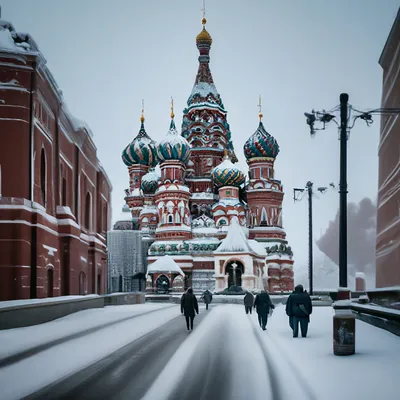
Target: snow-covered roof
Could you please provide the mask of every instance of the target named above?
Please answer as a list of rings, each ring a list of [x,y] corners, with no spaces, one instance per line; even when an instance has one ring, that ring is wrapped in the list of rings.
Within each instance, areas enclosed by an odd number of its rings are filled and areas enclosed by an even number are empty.
[[[150,265],[149,266],[147,270],[147,274],[152,273],[177,273],[183,276],[185,275],[184,273],[179,266],[170,255],[165,255]]]
[[[267,256],[266,255],[265,243],[262,243],[257,241],[253,239],[247,241],[251,249],[256,253],[263,256]]]
[[[227,232],[227,236],[222,240],[221,244],[215,252],[250,252],[252,251],[249,245],[245,234],[236,217],[232,218],[232,219]]]

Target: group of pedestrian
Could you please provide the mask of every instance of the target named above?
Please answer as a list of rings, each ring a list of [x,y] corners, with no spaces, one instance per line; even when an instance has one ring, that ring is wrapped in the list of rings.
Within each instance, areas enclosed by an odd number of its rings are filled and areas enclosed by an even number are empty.
[[[264,330],[266,330],[267,320],[268,322],[268,316],[275,307],[271,301],[269,294],[264,289],[261,293],[256,295],[255,300],[253,294],[248,291],[244,297],[244,303],[246,314],[251,313],[254,306],[258,315],[258,320],[260,327]]]
[[[310,296],[304,289],[302,285],[297,285],[293,293],[289,295],[286,304],[286,313],[289,318],[289,324],[293,332],[293,337],[298,337],[299,329],[299,324],[302,337],[306,337],[310,320],[310,316],[312,312],[312,302]],[[275,307],[267,291],[263,290],[261,293],[257,294],[255,298],[251,292],[247,292],[244,297],[245,314],[251,314],[254,307],[258,315],[258,321],[261,328],[265,331],[267,324],[269,315]],[[196,313],[199,314],[198,302],[191,287],[181,296],[181,313],[184,314],[188,331],[193,330],[193,324]],[[200,296],[206,305],[207,311],[212,300],[212,294],[208,289]]]
[[[310,320],[310,316],[312,312],[312,302],[310,296],[304,289],[302,285],[297,285],[293,293],[289,295],[286,305],[286,313],[289,318],[289,324],[293,332],[293,337],[298,337],[299,329],[299,324],[302,337],[306,337]],[[259,325],[264,330],[266,330],[269,315],[275,307],[271,301],[269,294],[264,290],[254,298],[253,294],[251,292],[247,292],[244,297],[245,314],[252,314],[253,307],[257,310]]]

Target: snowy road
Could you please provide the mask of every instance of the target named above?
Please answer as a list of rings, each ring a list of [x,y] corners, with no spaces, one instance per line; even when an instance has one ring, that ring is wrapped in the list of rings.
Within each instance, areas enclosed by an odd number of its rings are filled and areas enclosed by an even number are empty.
[[[116,352],[67,378],[55,382],[25,399],[111,399],[115,398],[138,399],[142,398],[154,380],[160,373],[184,340],[193,333],[186,330],[184,317],[180,315],[164,324],[146,335],[125,346]],[[201,307],[201,312],[195,319],[194,329],[196,329],[207,314],[205,309]]]
[[[246,316],[242,307],[234,306],[219,306],[207,312],[203,309],[195,321],[195,331],[188,333],[185,328],[184,319],[180,316],[164,324],[145,336],[131,343],[114,353],[79,372],[52,384],[30,396],[26,399],[142,399],[191,399],[218,399],[222,400],[243,399],[249,396],[253,399],[262,399],[285,400],[290,394],[284,389],[282,379],[278,375],[273,361],[263,343],[263,333],[258,326],[254,316]],[[296,389],[298,399],[311,400],[315,397],[293,382],[290,389]],[[290,377],[290,371],[285,371],[285,378]]]
[[[80,331],[90,332],[0,368],[0,400],[29,399],[99,399],[190,400],[213,399],[289,400],[295,396],[297,400],[333,400],[339,398],[346,400],[360,398],[364,400],[397,398],[398,361],[400,356],[400,338],[360,321],[356,322],[356,354],[348,357],[337,357],[332,354],[332,307],[314,307],[308,337],[293,339],[283,305],[277,306],[265,332],[258,327],[256,315],[245,315],[243,306],[228,305],[214,306],[209,312],[201,305],[200,314],[195,320],[195,330],[188,333],[178,305],[147,304],[132,306],[120,306],[92,312],[83,312],[40,326],[0,332],[0,342],[8,338],[8,350],[3,348],[0,355],[11,357],[18,350],[41,346],[49,340],[61,340],[62,336],[73,337]]]

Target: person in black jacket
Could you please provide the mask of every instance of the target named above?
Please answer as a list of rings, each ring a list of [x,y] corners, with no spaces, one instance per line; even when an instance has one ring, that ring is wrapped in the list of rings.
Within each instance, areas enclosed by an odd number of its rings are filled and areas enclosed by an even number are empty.
[[[193,289],[189,287],[185,294],[181,297],[181,313],[183,313],[185,317],[186,321],[187,329],[189,330],[193,330],[193,324],[195,316],[195,311],[198,315],[199,313],[198,303],[196,297],[193,293]],[[189,318],[190,320],[190,329],[189,326]]]
[[[212,297],[213,297],[211,292],[207,289],[203,294],[201,297],[206,305],[206,310],[208,310],[209,306],[209,305],[212,301]]]
[[[252,310],[254,302],[254,297],[252,293],[251,292],[247,292],[244,297],[244,301],[245,311],[247,315],[250,311],[250,314],[252,314]]]
[[[308,326],[310,319],[310,315],[312,312],[312,304],[311,299],[307,292],[304,291],[302,285],[297,285],[294,292],[288,298],[286,305],[286,313],[292,320],[293,337],[298,337],[298,325],[300,324],[301,331],[302,337],[307,337]]]
[[[266,291],[262,291],[261,293],[257,295],[254,304],[254,309],[255,307],[258,315],[258,319],[260,326],[263,330],[266,330],[266,327],[268,319],[268,315],[271,308],[274,309],[275,307],[272,303],[269,295]]]

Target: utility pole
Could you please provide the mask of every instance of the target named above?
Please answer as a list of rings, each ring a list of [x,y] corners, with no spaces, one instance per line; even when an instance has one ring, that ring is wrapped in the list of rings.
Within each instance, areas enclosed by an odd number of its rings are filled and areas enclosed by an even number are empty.
[[[340,180],[339,189],[340,199],[339,212],[340,216],[339,223],[339,287],[347,287],[347,146],[348,134],[353,127],[358,119],[364,120],[368,127],[373,123],[372,115],[400,115],[400,108],[379,108],[366,111],[362,111],[358,110],[349,104],[349,95],[343,92],[340,96],[340,104],[329,111],[316,111],[312,110],[311,113],[304,113],[307,123],[310,127],[310,133],[313,138],[317,130],[325,130],[327,125],[332,121],[339,127],[340,149]],[[322,122],[322,128],[315,128],[315,122]],[[340,123],[338,123],[335,114],[340,111]],[[357,114],[350,117],[352,111]],[[351,118],[353,123],[348,123]]]
[[[309,235],[308,239],[309,249],[309,263],[308,267],[309,281],[309,291],[310,295],[313,295],[313,242],[312,219],[312,207],[313,183],[309,180],[306,185],[308,193],[308,199],[309,221]]]
[[[313,217],[312,200],[314,193],[313,188],[313,184],[310,180],[306,184],[305,188],[294,188],[294,201],[300,201],[301,198],[296,197],[297,192],[302,193],[307,189],[308,201],[308,268],[309,290],[309,294],[313,296]],[[326,192],[328,188],[326,187],[318,187],[317,190],[322,194]],[[336,186],[332,183],[330,183],[331,188],[332,187]]]
[[[345,93],[340,94],[340,181],[339,185],[340,201],[340,205],[339,236],[339,286],[344,288],[347,287],[347,192],[347,132],[348,110],[348,104],[349,96]]]

